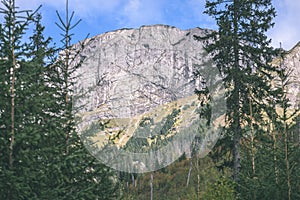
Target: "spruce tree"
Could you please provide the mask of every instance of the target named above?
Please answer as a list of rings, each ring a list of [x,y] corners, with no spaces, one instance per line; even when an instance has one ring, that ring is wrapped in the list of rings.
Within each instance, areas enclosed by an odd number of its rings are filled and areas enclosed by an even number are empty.
[[[61,121],[62,127],[61,131],[60,144],[62,144],[59,149],[60,157],[57,172],[60,177],[55,181],[55,185],[53,185],[59,193],[56,193],[57,197],[61,199],[114,199],[119,195],[120,189],[115,171],[112,170],[102,164],[93,157],[84,146],[75,128],[76,126],[73,114],[74,108],[72,99],[74,98],[72,90],[77,76],[76,71],[84,61],[80,59],[80,54],[86,45],[85,41],[76,45],[71,44],[73,35],[72,30],[79,24],[80,20],[73,23],[74,16],[74,12],[69,15],[68,1],[66,1],[65,21],[59,12],[56,13],[60,22],[56,23],[61,30],[62,41],[62,46],[58,55],[56,62],[51,66],[52,70],[56,72],[56,78],[55,87],[59,94],[57,100],[61,112]],[[88,40],[91,42],[94,40]]]
[[[270,45],[271,40],[267,38],[266,33],[274,24],[272,20],[275,16],[275,10],[271,3],[271,0],[207,0],[205,13],[214,18],[218,26],[218,30],[213,32],[204,38],[207,42],[205,48],[212,58],[223,76],[224,84],[227,90],[226,100],[227,104],[226,123],[226,137],[230,142],[229,146],[233,149],[233,177],[237,182],[239,179],[241,154],[240,144],[245,135],[250,133],[244,128],[250,125],[257,130],[263,122],[263,115],[265,104],[269,98],[276,96],[271,90],[271,81],[278,71],[271,66],[270,62],[276,53]],[[250,114],[250,110],[253,115]]]
[[[292,84],[292,69],[285,66],[285,56],[283,51],[280,58],[279,57],[280,63],[278,67],[282,70],[279,75],[275,82],[276,87],[280,92],[281,95],[279,99],[276,100],[277,106],[277,116],[272,122],[274,125],[274,133],[278,146],[275,153],[282,159],[276,160],[279,167],[278,170],[279,171],[276,178],[280,181],[281,185],[281,192],[282,198],[289,199],[299,198],[300,193],[297,188],[299,188],[299,180],[294,178],[292,174],[299,174],[299,169],[294,167],[299,164],[299,157],[298,144],[294,140],[293,135],[297,134],[297,122],[299,115],[299,109],[296,104],[293,107],[288,96],[288,91]]]
[[[36,110],[32,105],[32,101],[35,97],[36,86],[35,82],[30,83],[34,75],[39,69],[29,65],[28,61],[25,57],[32,52],[27,51],[27,46],[24,41],[26,32],[31,24],[34,20],[36,12],[19,10],[15,5],[15,0],[3,0],[0,12],[3,17],[3,23],[1,24],[0,39],[0,85],[1,95],[0,99],[1,103],[0,112],[1,129],[0,166],[0,174],[1,180],[0,191],[2,199],[12,199],[33,198],[32,191],[34,178],[38,176],[39,172],[34,170],[35,162],[37,157],[36,149],[38,149],[40,133],[36,134],[36,130],[33,124],[37,124],[40,119],[38,115],[33,114]],[[25,103],[30,102],[30,104]]]
[[[36,11],[19,11],[15,4],[14,0],[4,0],[1,12],[4,21],[0,26],[0,116],[0,194],[0,199],[111,199],[116,197],[119,193],[118,183],[114,172],[96,161],[85,149],[75,131],[72,114],[71,96],[66,98],[70,93],[72,79],[64,79],[70,77],[70,71],[65,69],[64,62],[60,62],[57,52],[58,50],[51,46],[51,38],[44,38],[44,28],[41,23],[41,15]],[[70,80],[69,84],[65,84],[66,80]],[[25,33],[30,36],[25,39]],[[70,34],[65,35],[70,39]]]
[[[276,65],[280,71],[280,72],[273,82],[274,90],[279,94],[279,98],[273,99],[268,103],[271,107],[276,108],[276,111],[267,113],[268,122],[267,127],[267,134],[265,134],[256,139],[256,143],[254,145],[256,152],[255,158],[256,166],[255,175],[252,176],[250,160],[250,152],[246,145],[244,145],[243,152],[245,156],[243,160],[243,173],[241,173],[240,190],[240,194],[243,199],[295,199],[299,198],[299,190],[295,189],[299,187],[299,181],[297,177],[299,174],[299,168],[297,167],[299,163],[299,146],[292,136],[297,132],[297,119],[299,115],[299,110],[291,105],[287,95],[291,83],[291,70],[284,65],[284,53],[282,53],[282,57],[275,58],[280,64]]]

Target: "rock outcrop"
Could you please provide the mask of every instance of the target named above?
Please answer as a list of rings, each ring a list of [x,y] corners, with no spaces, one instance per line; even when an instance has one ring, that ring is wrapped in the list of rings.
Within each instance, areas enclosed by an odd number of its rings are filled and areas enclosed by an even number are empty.
[[[290,101],[292,106],[295,107],[300,106],[300,42],[296,45],[284,55],[284,57],[282,61],[283,62],[278,64],[282,66],[283,67],[285,67],[289,70],[287,70],[290,74],[289,79],[290,83],[288,86],[288,93],[287,97],[288,97]]]
[[[195,81],[193,65],[203,63],[205,54],[202,43],[197,41],[192,37],[196,35],[204,36],[208,31],[197,28],[188,30],[181,30],[174,27],[162,25],[157,25],[153,26],[143,26],[138,29],[124,29],[106,33],[92,38],[92,42],[87,46],[80,55],[87,58],[82,67],[77,72],[82,75],[78,81],[77,89],[81,89],[86,91],[89,87],[93,87],[88,95],[91,97],[85,106],[87,112],[108,104],[113,116],[106,116],[106,110],[101,117],[115,117],[122,118],[131,117],[146,112],[159,105],[194,94],[195,88],[199,87],[199,82]]]
[[[99,150],[112,142],[115,146],[106,151],[117,152],[119,148],[140,153],[146,152],[150,149],[157,149],[163,146],[178,133],[189,132],[199,132],[195,125],[198,118],[200,103],[194,91],[202,88],[204,82],[210,86],[219,102],[213,106],[213,121],[222,123],[220,118],[225,112],[225,106],[222,94],[222,86],[215,85],[219,77],[218,71],[213,65],[203,47],[203,42],[195,40],[194,36],[205,36],[210,30],[195,28],[187,30],[181,30],[174,27],[163,25],[155,25],[153,26],[143,26],[138,29],[123,29],[105,33],[94,37],[85,41],[86,45],[80,56],[84,61],[81,67],[76,71],[77,79],[74,89],[76,95],[81,94],[81,98],[75,99],[75,105],[82,119],[78,126],[81,133],[94,126],[94,122],[99,122],[95,130],[89,131],[95,134],[90,144],[96,144],[91,151],[94,155],[99,153]],[[294,107],[300,101],[300,88],[300,43],[286,54],[284,61],[274,60],[275,64],[285,66],[292,70],[291,79],[292,83],[289,87],[289,97]],[[156,154],[156,169],[164,166],[185,152],[188,156],[191,152],[191,143],[196,135],[192,133],[174,140],[172,148],[167,149],[177,155],[171,155],[167,158],[161,151]],[[149,165],[147,158],[134,158],[125,154],[119,157],[120,152],[111,154],[104,158],[105,163],[117,156],[117,164],[111,167],[119,169],[124,160],[131,160],[129,166],[123,171],[138,172],[151,170],[154,168],[143,169]],[[204,156],[214,144],[219,134],[198,135],[201,139],[200,151]],[[143,168],[134,167],[132,163],[140,163]],[[107,155],[101,154],[101,159]],[[201,76],[197,76],[199,69]]]
[[[125,154],[118,158],[118,164],[111,167],[121,170],[119,165],[124,165],[124,158],[133,162],[127,162],[130,166],[124,171],[134,171],[132,163],[141,163],[149,168],[149,162],[157,163],[154,168],[142,169],[138,172],[156,169],[162,167],[178,158],[184,151],[188,156],[191,151],[191,146],[199,125],[198,120],[200,102],[194,91],[202,88],[204,79],[209,79],[207,86],[214,90],[216,95],[222,88],[213,84],[218,78],[218,71],[212,64],[203,47],[203,42],[194,40],[194,36],[204,36],[210,31],[198,28],[183,30],[174,27],[162,25],[143,26],[138,29],[123,29],[96,36],[86,41],[86,46],[80,54],[80,58],[85,58],[81,68],[76,71],[78,76],[74,89],[75,94],[80,94],[85,96],[74,101],[82,120],[78,127],[81,133],[88,131],[95,133],[96,137],[90,139],[90,144],[95,144],[92,149],[94,155],[99,153],[99,149],[109,147],[111,152],[118,152],[110,143],[115,143],[115,147],[140,153],[165,147],[164,152],[155,151],[155,160],[150,161],[145,158],[134,158],[136,154],[129,156]],[[209,147],[212,147],[219,134],[212,134],[208,137],[201,136],[203,154],[208,152]],[[101,155],[107,165],[110,159],[117,157],[113,154],[107,155]],[[223,104],[212,111],[225,112]],[[167,144],[173,138],[179,136],[171,142],[172,146]],[[221,115],[215,114],[213,119],[217,119]],[[90,129],[95,126],[94,122],[98,123],[95,130]],[[148,157],[154,157],[151,151]],[[200,69],[201,76],[196,76]]]

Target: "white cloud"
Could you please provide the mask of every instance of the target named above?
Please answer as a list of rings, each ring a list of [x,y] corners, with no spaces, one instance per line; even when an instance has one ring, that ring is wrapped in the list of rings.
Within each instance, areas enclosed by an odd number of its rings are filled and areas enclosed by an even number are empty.
[[[130,27],[135,27],[147,24],[159,23],[163,23],[164,19],[163,18],[163,5],[164,1],[162,0],[158,1],[150,0],[128,0],[124,5],[123,9],[121,11],[119,18],[119,22],[121,26]]]
[[[49,1],[43,0],[17,0],[16,3],[16,5],[20,7],[22,10],[25,9],[36,9],[39,5],[46,4],[52,7],[58,8],[64,5],[64,1],[62,0],[53,0]]]
[[[140,11],[141,9],[141,4],[140,0],[129,0],[128,4],[125,7],[123,11],[123,16],[128,19],[124,19],[128,21],[127,23],[135,23],[133,22],[138,21],[143,18]]]
[[[105,14],[113,12],[122,2],[122,0],[70,0],[70,2],[69,4],[71,9],[75,11],[79,16],[80,17],[86,18],[96,17]]]
[[[203,0],[69,0],[70,11],[75,11],[76,17],[81,19],[91,27],[98,27],[99,32],[101,27],[108,28],[105,30],[101,29],[101,31],[108,31],[112,29],[127,27],[138,27],[142,25],[162,23],[173,25],[183,29],[198,26],[205,28],[215,28],[213,19],[208,16],[203,14],[205,1]],[[277,13],[275,20],[275,26],[268,34],[273,41],[273,46],[279,47],[279,42],[282,42],[285,49],[291,49],[300,39],[300,0],[273,0]],[[40,4],[44,5],[42,9],[44,13],[44,20],[49,21],[49,24],[53,24],[56,19],[55,10],[59,10],[63,15],[65,10],[65,0],[16,0],[16,3],[23,9],[36,9]]]
[[[217,28],[215,24],[216,24],[213,18],[203,13],[205,10],[205,1],[203,0],[188,0],[189,8],[190,10],[191,8],[192,14],[191,12],[193,18],[188,19],[190,20],[199,22],[198,26],[199,26],[202,28],[216,29]]]
[[[166,0],[69,0],[69,5],[70,11],[75,11],[76,16],[86,21],[90,21],[90,23],[94,23],[98,19],[105,18],[111,20],[110,18],[114,18],[117,22],[119,26],[136,27],[145,24],[154,23],[158,23],[163,20],[163,2]],[[65,0],[19,0],[18,5],[22,8],[28,9],[32,9],[37,8],[41,3],[45,7],[51,8],[60,12],[64,12],[65,8]]]
[[[95,18],[101,15],[114,11],[115,8],[121,4],[124,0],[69,0],[69,7],[70,11],[75,11],[78,16],[78,17],[87,19],[90,18]],[[64,0],[19,0],[21,1],[17,1],[17,3],[20,7],[25,8],[33,9],[39,6],[40,5],[44,5],[48,7],[54,8],[55,10],[64,11],[65,9],[66,1]]]
[[[273,46],[278,47],[280,42],[282,43],[284,48],[288,50],[290,49],[300,41],[300,20],[299,22],[300,16],[300,1],[298,0],[274,0],[274,5],[277,11],[277,16],[275,20],[275,24],[274,29],[270,31],[269,35],[272,39]]]

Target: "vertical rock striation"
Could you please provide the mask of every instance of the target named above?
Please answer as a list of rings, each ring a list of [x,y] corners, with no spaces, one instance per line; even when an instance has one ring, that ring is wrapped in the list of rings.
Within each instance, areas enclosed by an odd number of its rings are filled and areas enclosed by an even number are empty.
[[[200,84],[194,77],[194,65],[201,65],[206,58],[202,43],[197,41],[193,37],[194,35],[203,36],[209,31],[198,28],[183,30],[174,27],[163,25],[156,25],[152,26],[143,26],[138,29],[124,29],[106,33],[94,37],[81,54],[86,59],[82,66],[77,72],[82,76],[77,80],[76,90],[90,91],[85,100],[81,103],[85,105],[82,111],[90,111],[98,108],[98,113],[100,118],[109,118],[113,117],[122,118],[126,118],[138,115],[148,111],[159,105],[192,95],[193,95],[196,88],[199,88]],[[99,109],[104,109],[101,113]],[[110,108],[110,112],[106,111]]]

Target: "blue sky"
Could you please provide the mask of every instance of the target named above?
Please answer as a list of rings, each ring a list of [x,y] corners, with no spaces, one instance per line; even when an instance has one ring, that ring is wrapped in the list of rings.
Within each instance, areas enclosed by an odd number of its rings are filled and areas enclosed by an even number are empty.
[[[82,19],[82,21],[74,30],[75,35],[73,43],[85,38],[88,33],[92,36],[116,29],[125,28],[136,28],[142,25],[161,24],[166,24],[175,26],[181,29],[187,29],[197,27],[215,29],[214,21],[208,16],[203,14],[204,9],[205,0],[69,0],[69,6],[71,11],[75,11],[76,19]],[[294,46],[300,39],[300,0],[272,0],[277,12],[276,23],[274,28],[268,32],[268,36],[273,40],[273,46],[279,47],[279,42],[283,42],[283,47],[288,50]],[[54,23],[58,21],[55,10],[58,10],[64,17],[65,5],[65,0],[16,0],[16,2],[22,9],[34,9],[43,4],[41,10],[43,17],[43,22],[46,27],[46,35],[53,37],[57,42],[59,37],[59,30]]]

